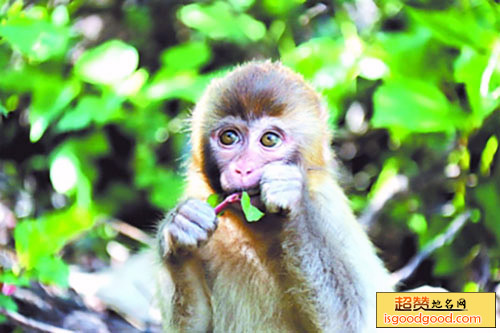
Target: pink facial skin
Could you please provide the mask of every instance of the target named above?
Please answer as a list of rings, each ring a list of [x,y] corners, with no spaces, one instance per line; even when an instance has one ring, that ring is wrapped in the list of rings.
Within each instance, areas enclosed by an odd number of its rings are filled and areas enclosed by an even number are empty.
[[[264,166],[271,162],[280,161],[286,161],[288,156],[292,154],[295,148],[294,142],[288,137],[279,120],[272,118],[262,118],[249,123],[240,119],[226,118],[216,130],[211,135],[211,146],[221,174],[220,182],[223,190],[228,193],[248,191],[251,196],[259,192],[259,186],[263,171]],[[279,140],[274,146],[266,146],[263,142],[263,136],[270,134]],[[235,142],[226,143],[220,138],[229,130],[232,137],[236,138]]]

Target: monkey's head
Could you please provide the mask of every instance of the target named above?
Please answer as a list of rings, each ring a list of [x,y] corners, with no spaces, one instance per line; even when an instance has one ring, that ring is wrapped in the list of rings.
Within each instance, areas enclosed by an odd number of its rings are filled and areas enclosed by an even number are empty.
[[[319,95],[305,82],[302,77],[279,63],[265,62],[252,62],[235,69],[224,77],[213,81],[209,86],[193,111],[192,124],[193,166],[203,174],[214,192],[226,194],[242,190],[257,193],[263,169],[266,164],[273,162],[293,163],[301,166],[304,171],[317,168],[325,168],[331,161],[331,153],[329,148],[331,137],[328,122],[328,114]]]

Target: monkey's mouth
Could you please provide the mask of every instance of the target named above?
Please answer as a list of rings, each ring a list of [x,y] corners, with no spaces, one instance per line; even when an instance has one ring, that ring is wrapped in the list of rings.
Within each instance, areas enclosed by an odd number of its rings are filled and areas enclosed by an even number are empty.
[[[259,209],[264,210],[264,207],[260,198],[260,187],[252,187],[250,188],[240,188],[229,191],[226,192],[223,207],[230,205],[237,210],[241,210],[241,204],[234,205],[235,202],[240,202],[242,193],[245,192],[249,195],[251,204]],[[239,199],[234,199],[237,197]]]
[[[226,195],[227,196],[238,193],[246,192],[250,197],[256,197],[260,196],[260,188],[258,187],[253,187],[251,188],[240,188],[232,190],[227,192]]]

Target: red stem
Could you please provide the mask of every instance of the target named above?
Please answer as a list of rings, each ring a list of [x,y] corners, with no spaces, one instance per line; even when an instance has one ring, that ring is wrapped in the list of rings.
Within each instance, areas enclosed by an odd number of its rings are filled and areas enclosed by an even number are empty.
[[[225,198],[221,203],[214,208],[215,214],[217,215],[227,208],[227,206],[233,203],[238,202],[241,200],[241,193],[233,193]]]

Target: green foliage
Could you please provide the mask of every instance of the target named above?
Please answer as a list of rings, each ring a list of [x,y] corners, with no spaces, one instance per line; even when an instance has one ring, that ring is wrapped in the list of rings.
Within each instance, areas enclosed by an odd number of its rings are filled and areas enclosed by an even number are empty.
[[[378,127],[394,129],[401,129],[413,132],[446,132],[455,130],[463,121],[465,117],[460,110],[454,110],[443,93],[435,86],[424,81],[406,79],[401,81],[387,82],[378,89],[374,95],[374,114],[371,122],[374,127]]]
[[[207,198],[207,202],[211,207],[215,208],[222,200],[221,200],[219,195],[215,193],[213,193]]]
[[[354,210],[361,215],[369,204],[377,203],[397,175],[407,177],[410,186],[378,211],[380,229],[389,231],[388,242],[413,238],[418,249],[442,234],[453,218],[464,211],[473,211],[467,229],[432,255],[435,277],[447,278],[449,288],[475,290],[485,287],[471,280],[472,260],[486,253],[492,268],[500,266],[500,230],[496,218],[500,204],[500,162],[498,144],[500,121],[500,7],[495,2],[486,0],[448,1],[444,3],[395,0],[377,3],[373,16],[363,14],[355,1],[334,1],[322,4],[300,0],[288,1],[220,0],[187,3],[179,1],[141,4],[106,2],[97,11],[95,4],[79,1],[53,6],[53,2],[0,1],[0,199],[14,209],[20,220],[13,234],[20,265],[2,272],[10,284],[21,285],[31,278],[46,283],[67,284],[68,266],[61,253],[66,246],[96,251],[99,258],[106,257],[105,244],[115,236],[96,220],[101,216],[134,220],[132,212],[148,208],[150,216],[174,206],[183,192],[183,158],[189,150],[185,119],[210,80],[227,72],[233,65],[256,58],[277,58],[296,71],[322,93],[330,113],[331,126],[337,130],[335,140],[338,156],[354,176],[349,193]],[[249,221],[258,219],[260,214],[252,209],[248,195],[243,195],[242,204]],[[23,207],[22,196],[29,196],[34,207],[20,214],[18,207]],[[11,307],[10,299],[0,295],[0,306]],[[148,229],[152,221],[133,221]],[[404,265],[399,257],[391,269]],[[8,178],[8,187],[1,180]]]
[[[139,56],[137,50],[133,47],[121,41],[113,40],[105,43],[83,53],[75,64],[74,69],[76,75],[84,81],[100,85],[113,85],[117,84],[132,74],[137,67],[139,60]]]
[[[93,211],[75,206],[48,214],[36,220],[27,220],[18,224],[15,230],[14,236],[16,243],[16,249],[20,265],[30,272],[41,281],[47,283],[56,283],[62,285],[67,285],[68,269],[66,265],[57,255],[67,242],[71,240],[82,232],[89,229],[93,225],[95,218],[95,214]]]
[[[217,1],[211,4],[192,4],[184,6],[179,10],[179,19],[188,26],[197,30],[208,37],[217,40],[226,40],[238,43],[245,43],[258,41],[264,37],[267,29],[263,23],[244,13],[235,13],[229,4],[223,1]]]
[[[17,311],[17,305],[12,298],[2,294],[0,294],[0,308],[1,308],[12,311]],[[2,315],[0,315],[0,323],[4,323],[6,321],[6,317]]]
[[[0,35],[10,44],[13,49],[18,51],[25,55],[30,61],[37,62],[45,61],[53,57],[62,57],[67,51],[68,45],[71,35],[69,28],[65,27],[65,22],[63,18],[65,7],[58,7],[58,9],[51,18],[48,14],[46,8],[35,6],[17,15],[13,14],[8,16],[6,21],[0,27]]]

